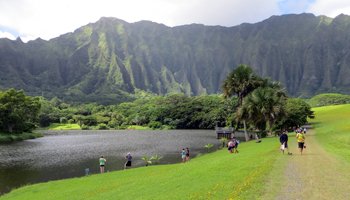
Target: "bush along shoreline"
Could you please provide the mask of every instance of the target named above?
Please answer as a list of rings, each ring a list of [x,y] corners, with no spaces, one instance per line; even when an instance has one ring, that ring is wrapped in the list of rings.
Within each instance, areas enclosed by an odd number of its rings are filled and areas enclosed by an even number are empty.
[[[31,139],[40,138],[38,137],[43,137],[43,134],[35,132],[31,132],[31,133],[12,134],[6,133],[0,133],[0,144],[13,143],[11,142],[20,141]]]

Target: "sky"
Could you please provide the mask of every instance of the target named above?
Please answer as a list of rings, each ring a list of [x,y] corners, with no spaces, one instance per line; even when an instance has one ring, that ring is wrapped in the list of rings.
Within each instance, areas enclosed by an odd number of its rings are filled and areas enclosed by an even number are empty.
[[[208,25],[218,25],[230,27],[238,25],[242,23],[254,23],[262,21],[273,15],[312,13],[316,15],[325,15],[329,17],[335,17],[341,13],[350,15],[350,0],[0,0],[0,38],[6,37],[10,39],[15,39],[19,36],[25,42],[35,39],[39,37],[46,40],[53,38],[65,33],[72,32],[76,29],[89,23],[98,21],[101,17],[115,17],[126,21],[130,23],[142,20],[147,20],[167,25],[172,27],[180,25],[196,23]]]

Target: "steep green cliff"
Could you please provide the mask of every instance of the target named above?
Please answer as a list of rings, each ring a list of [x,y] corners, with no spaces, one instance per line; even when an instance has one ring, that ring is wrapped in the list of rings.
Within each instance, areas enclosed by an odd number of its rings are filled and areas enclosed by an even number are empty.
[[[18,39],[14,41],[0,38],[0,88],[23,88],[28,94],[60,97],[68,100],[81,101],[96,101],[104,103],[118,102],[128,100],[136,88],[160,94],[180,92],[190,95],[197,95],[205,93],[217,93],[221,91],[221,84],[231,70],[242,63],[252,66],[259,75],[282,82],[291,96],[308,96],[323,92],[335,92],[350,93],[350,33],[350,16],[340,15],[333,19],[323,16],[315,16],[311,14],[273,16],[259,23],[253,24],[243,24],[233,27],[207,26],[195,24],[173,27],[146,21],[130,23],[114,18],[102,18],[98,21],[80,28],[75,31],[47,41],[39,39],[25,43]]]

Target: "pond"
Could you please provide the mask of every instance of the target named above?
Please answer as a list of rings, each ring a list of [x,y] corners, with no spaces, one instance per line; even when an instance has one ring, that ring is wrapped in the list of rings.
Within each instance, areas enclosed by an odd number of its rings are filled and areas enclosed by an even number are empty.
[[[99,173],[99,166],[98,159],[102,154],[107,160],[105,171],[113,171],[123,169],[125,161],[124,157],[127,152],[131,152],[133,159],[133,167],[137,167],[144,166],[143,156],[161,155],[160,164],[168,164],[181,162],[180,153],[182,148],[190,147],[191,157],[207,152],[203,145],[210,143],[214,144],[213,149],[218,149],[220,145],[220,141],[216,139],[215,130],[177,130],[155,131],[120,130],[116,131],[44,131],[45,137],[36,139],[9,144],[4,144],[0,145],[0,194],[6,193],[12,189],[25,185],[35,183],[74,177],[85,176],[85,169],[89,168],[90,174],[94,174]]]

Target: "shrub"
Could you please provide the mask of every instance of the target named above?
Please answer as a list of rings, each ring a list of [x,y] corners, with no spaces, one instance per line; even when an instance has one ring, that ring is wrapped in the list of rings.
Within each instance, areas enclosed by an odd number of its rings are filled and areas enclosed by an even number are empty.
[[[7,143],[12,141],[11,137],[6,135],[0,135],[0,143]]]
[[[149,122],[148,126],[153,129],[160,129],[162,126],[161,122],[156,121],[153,121]]]
[[[91,128],[89,126],[82,124],[81,126],[81,130],[89,130]]]
[[[101,124],[98,124],[97,129],[100,130],[107,130],[108,128],[109,127],[105,124],[103,123],[99,123]]]
[[[63,124],[69,123],[68,122],[68,121],[66,117],[61,117],[60,119],[60,123]]]
[[[204,146],[207,150],[208,153],[209,151],[214,145],[210,143],[209,143]]]

